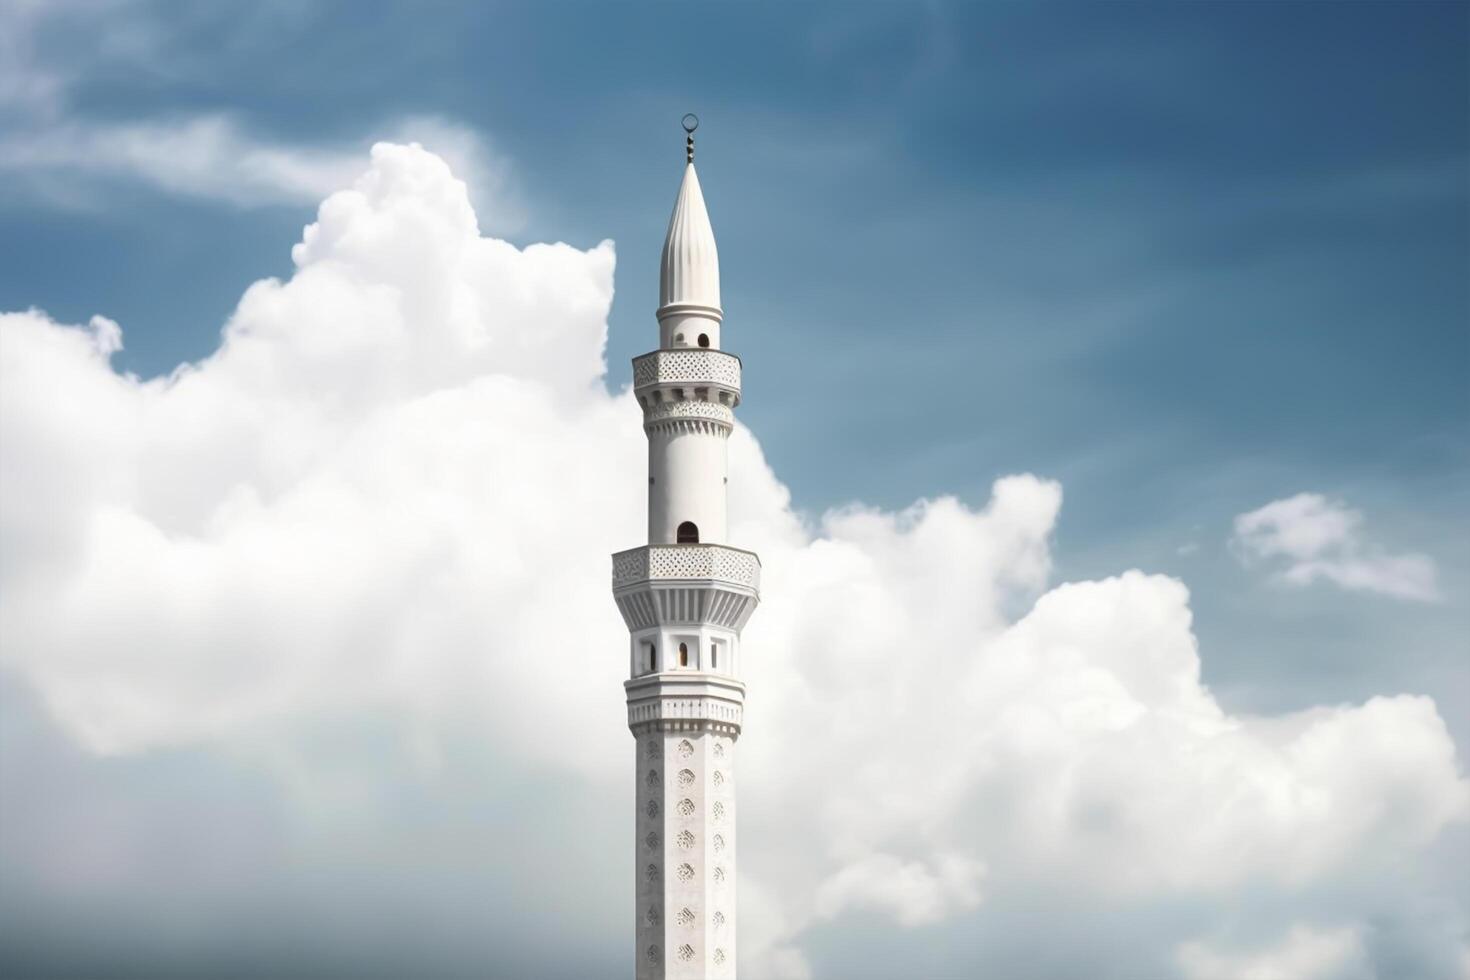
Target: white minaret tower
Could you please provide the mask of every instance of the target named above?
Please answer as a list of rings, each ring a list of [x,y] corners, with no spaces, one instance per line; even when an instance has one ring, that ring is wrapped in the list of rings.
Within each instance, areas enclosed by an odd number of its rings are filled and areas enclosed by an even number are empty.
[[[648,545],[613,555],[613,595],[630,631],[630,679],[625,683],[629,726],[635,738],[636,977],[640,980],[710,980],[736,977],[736,743],[741,731],[745,688],[740,679],[740,633],[757,604],[760,564],[756,554],[726,545],[727,442],[740,396],[741,361],[720,349],[721,312],[716,244],[693,162],[695,116],[685,116],[687,162],[661,257],[659,349],[633,359],[635,394],[641,406],[648,443]]]

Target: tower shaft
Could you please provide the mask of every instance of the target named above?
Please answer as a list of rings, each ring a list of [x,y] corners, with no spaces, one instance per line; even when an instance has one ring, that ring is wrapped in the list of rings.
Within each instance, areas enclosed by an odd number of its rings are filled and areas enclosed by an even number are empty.
[[[648,444],[648,544],[613,555],[613,594],[630,632],[629,678],[625,683],[629,727],[635,739],[636,976],[641,980],[727,980],[736,976],[736,745],[742,729],[745,687],[740,678],[742,629],[758,603],[760,564],[756,554],[726,545],[727,444],[740,398],[741,360],[719,348],[721,320],[717,251],[692,158],[686,167],[661,259],[660,348],[634,359],[634,393],[642,409]]]

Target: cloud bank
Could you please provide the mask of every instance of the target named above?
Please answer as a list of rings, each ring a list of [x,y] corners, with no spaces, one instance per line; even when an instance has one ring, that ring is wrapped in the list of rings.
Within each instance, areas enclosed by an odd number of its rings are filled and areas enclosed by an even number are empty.
[[[1202,944],[1188,943],[1180,949],[1180,960],[1188,980],[1365,980],[1374,976],[1367,962],[1361,937],[1354,929],[1319,931],[1304,927],[1296,927],[1278,944],[1265,950],[1241,953],[1219,953]]]
[[[72,327],[34,310],[0,316],[0,649],[6,673],[45,713],[21,743],[65,758],[49,776],[15,750],[5,756],[2,907],[135,931],[187,929],[200,948],[257,932],[275,944],[302,917],[317,926],[301,944],[430,946],[483,968],[489,956],[527,976],[576,975],[578,962],[621,968],[631,896],[625,832],[632,819],[621,689],[626,635],[608,594],[608,554],[642,539],[644,441],[630,394],[606,392],[602,351],[613,290],[614,247],[514,246],[482,235],[464,185],[441,159],[415,146],[378,144],[366,173],[327,199],[293,251],[294,275],[246,290],[213,357],[155,379],[119,375],[110,365],[124,332],[105,317]],[[1114,917],[1139,971],[1194,979],[1279,962],[1291,977],[1357,976],[1385,969],[1363,930],[1409,928],[1393,897],[1412,890],[1438,838],[1470,808],[1455,748],[1430,698],[1400,694],[1265,719],[1232,715],[1204,687],[1184,584],[1138,571],[1051,587],[1049,542],[1063,500],[1060,485],[1028,474],[1000,479],[982,508],[940,496],[895,513],[854,505],[805,524],[746,429],[731,440],[731,540],[762,555],[766,600],[747,631],[748,729],[742,743],[742,968],[755,978],[894,975],[849,954],[862,923],[913,969],[944,928],[1008,928],[989,953],[956,953],[932,972],[964,975],[1007,951],[1085,970],[1103,947],[1087,916],[1057,917],[1068,902]],[[1262,553],[1317,559],[1345,531],[1256,518],[1239,531]],[[211,828],[211,847],[164,874],[145,855],[185,813]],[[1421,934],[1423,963],[1459,961],[1461,925],[1454,915]],[[200,800],[229,771],[228,808]],[[371,866],[394,884],[365,889],[358,875]],[[174,760],[178,772],[157,776],[148,761]]]

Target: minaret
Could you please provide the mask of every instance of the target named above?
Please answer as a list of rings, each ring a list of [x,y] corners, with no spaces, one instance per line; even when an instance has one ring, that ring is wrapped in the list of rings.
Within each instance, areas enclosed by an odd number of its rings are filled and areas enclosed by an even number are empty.
[[[642,409],[648,449],[648,545],[612,555],[613,595],[630,631],[630,679],[625,682],[629,726],[635,738],[636,977],[640,980],[710,980],[736,977],[736,789],[736,743],[741,732],[745,688],[740,679],[740,633],[758,602],[760,562],[755,554],[726,545],[727,443],[740,397],[741,361],[720,349],[721,312],[716,244],[693,161],[695,116],[685,116],[687,162],[662,252],[658,349],[633,359],[634,393]]]

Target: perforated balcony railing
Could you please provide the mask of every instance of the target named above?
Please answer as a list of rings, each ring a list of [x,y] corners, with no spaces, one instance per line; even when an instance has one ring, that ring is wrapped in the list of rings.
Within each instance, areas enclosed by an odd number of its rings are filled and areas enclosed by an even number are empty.
[[[753,590],[759,590],[760,563],[756,553],[724,546],[709,544],[677,544],[673,545],[650,545],[617,553],[612,556],[612,576],[614,589],[644,581],[673,580],[713,580],[747,587]]]
[[[633,359],[633,381],[635,391],[655,385],[668,384],[711,385],[733,391],[738,398],[741,382],[741,362],[737,356],[721,351],[708,349],[681,348],[657,350]]]

